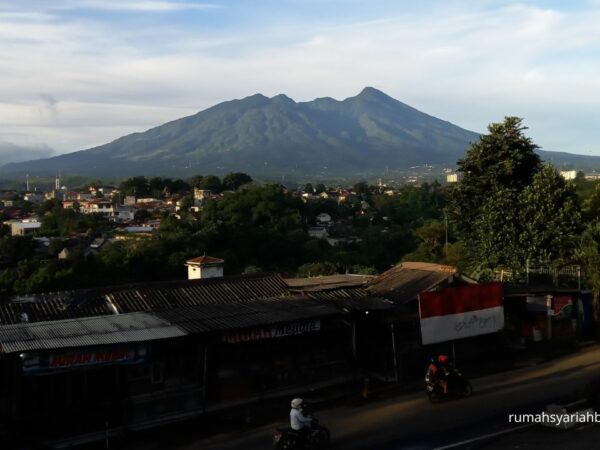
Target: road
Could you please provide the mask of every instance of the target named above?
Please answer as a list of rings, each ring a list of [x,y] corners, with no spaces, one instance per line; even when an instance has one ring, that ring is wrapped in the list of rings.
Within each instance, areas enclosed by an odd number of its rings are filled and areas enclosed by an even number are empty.
[[[546,404],[556,400],[568,398],[572,400],[582,397],[585,386],[590,379],[600,376],[600,346],[592,346],[565,357],[534,366],[472,380],[474,391],[472,398],[449,401],[432,406],[423,393],[418,393],[389,398],[355,407],[345,405],[315,413],[331,431],[334,449],[364,449],[399,450],[410,449],[429,450],[451,445],[479,436],[498,432],[518,425],[507,422],[510,413],[542,411]],[[159,441],[143,444],[140,450],[168,449],[177,450],[189,450],[210,449],[221,450],[240,449],[249,450],[270,448],[272,429],[285,423],[285,417],[282,422],[267,425],[252,430],[215,435],[209,438],[178,438],[177,443],[169,441],[168,435]],[[503,440],[507,443],[505,448],[516,448],[513,435],[501,435],[493,438],[452,448],[491,448],[498,450]],[[555,433],[572,433],[556,430],[535,428],[520,431],[522,436],[535,432],[538,443],[547,437],[547,444],[556,442]]]

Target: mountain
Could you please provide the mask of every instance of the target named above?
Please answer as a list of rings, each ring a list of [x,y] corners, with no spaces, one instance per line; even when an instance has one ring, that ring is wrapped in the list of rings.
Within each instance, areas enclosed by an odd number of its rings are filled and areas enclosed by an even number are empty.
[[[185,177],[195,174],[221,174],[232,171],[243,171],[255,176],[280,177],[284,175],[301,179],[331,176],[354,176],[404,170],[412,166],[427,164],[453,166],[470,144],[478,139],[479,135],[419,111],[373,88],[367,87],[359,95],[340,101],[329,98],[321,98],[308,102],[296,102],[283,94],[270,98],[260,94],[219,104],[193,115],[176,120],[140,133],[129,134],[103,146],[50,158],[6,165],[0,168],[2,174],[23,174],[52,175],[58,172],[98,177],[118,177],[142,174]]]
[[[0,165],[13,162],[18,162],[27,161],[36,158],[46,158],[51,156],[54,152],[51,148],[43,144],[33,145],[20,145],[5,141],[0,140]]]

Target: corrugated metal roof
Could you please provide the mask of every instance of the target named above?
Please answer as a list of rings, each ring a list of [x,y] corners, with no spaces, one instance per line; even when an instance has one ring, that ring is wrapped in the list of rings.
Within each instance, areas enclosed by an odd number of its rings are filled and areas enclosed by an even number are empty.
[[[104,299],[97,295],[89,295],[84,291],[76,292],[65,292],[47,295],[35,295],[23,297],[18,297],[7,303],[0,303],[0,325],[22,323],[25,316],[29,322],[53,320],[104,315],[109,315],[113,313],[109,306]]]
[[[151,314],[143,313],[134,313],[119,315],[61,320],[49,322],[25,323],[12,325],[0,326],[0,348],[3,353],[16,353],[26,351],[102,345],[132,342],[140,342],[185,336],[186,332],[179,327]]]
[[[434,264],[418,263],[403,263],[385,272],[369,282],[366,289],[369,294],[381,296],[393,301],[398,304],[404,304],[417,298],[418,294],[434,288],[455,277],[456,271],[452,268],[448,266],[442,266]]]
[[[343,314],[342,310],[334,305],[304,297],[297,296],[293,297],[259,300],[245,303],[201,305],[161,311],[154,314],[167,321],[178,325],[189,333],[201,333],[215,331],[232,330],[290,322],[312,318],[317,318]]]
[[[116,290],[106,294],[107,300],[115,306],[120,313],[136,311],[153,311],[191,306],[230,303],[239,303],[259,299],[287,295],[287,286],[284,281],[278,274],[269,275],[247,276],[216,278],[197,280],[166,284],[159,286],[154,285],[142,286],[132,286],[131,288]]]
[[[342,308],[351,311],[380,310],[390,309],[395,306],[392,302],[383,298],[371,295],[363,288],[338,288],[334,289],[328,289],[317,291],[312,290],[304,293],[306,296],[314,300],[328,303],[338,308]]]
[[[363,285],[375,277],[371,275],[343,274],[335,274],[335,275],[312,277],[308,278],[293,278],[285,279],[285,281],[290,288],[294,290],[301,290],[305,291],[309,289],[324,289],[348,287],[354,287]]]
[[[263,298],[282,296],[288,294],[286,282],[278,274],[260,274],[196,280],[181,280],[166,282],[138,284],[102,288],[34,295],[14,298],[8,302],[0,302],[0,325],[56,320],[85,317],[102,316],[119,313],[142,312],[205,304],[243,302]]]

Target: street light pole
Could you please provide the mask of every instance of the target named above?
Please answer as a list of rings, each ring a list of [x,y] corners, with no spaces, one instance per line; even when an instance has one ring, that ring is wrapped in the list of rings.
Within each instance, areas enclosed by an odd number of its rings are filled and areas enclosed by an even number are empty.
[[[445,256],[447,259],[448,253],[448,219],[446,209],[443,209],[444,213],[445,231]]]

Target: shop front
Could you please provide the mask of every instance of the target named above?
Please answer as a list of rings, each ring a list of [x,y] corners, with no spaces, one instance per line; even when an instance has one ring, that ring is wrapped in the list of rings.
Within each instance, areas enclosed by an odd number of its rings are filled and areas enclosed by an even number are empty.
[[[326,319],[312,319],[277,325],[225,332],[210,348],[208,366],[212,376],[210,382],[215,389],[209,389],[208,401],[216,402],[228,402],[260,397],[279,390],[327,381],[340,380],[348,376],[353,365],[351,328],[339,320],[328,318]]]

